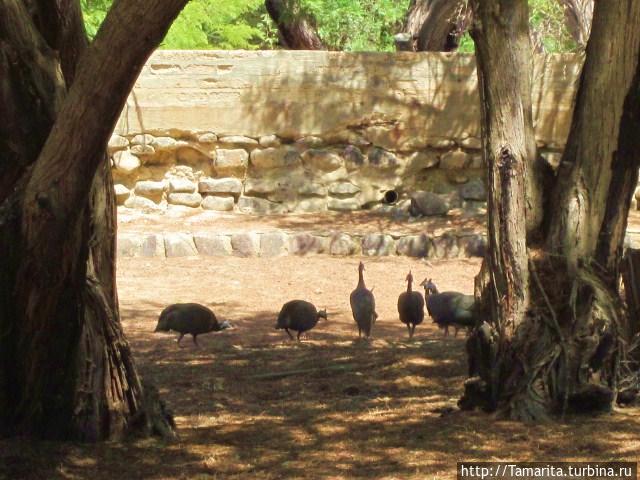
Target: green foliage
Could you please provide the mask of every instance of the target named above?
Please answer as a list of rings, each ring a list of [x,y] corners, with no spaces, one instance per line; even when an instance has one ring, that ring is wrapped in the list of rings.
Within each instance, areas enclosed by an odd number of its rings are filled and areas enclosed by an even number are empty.
[[[160,48],[175,49],[265,49],[277,48],[277,28],[267,14],[263,0],[191,0],[174,23],[163,42]],[[291,14],[304,14],[314,19],[319,35],[327,47],[332,50],[357,51],[394,51],[393,35],[401,31],[403,21],[409,5],[409,0],[291,0],[297,11]],[[562,8],[558,0],[529,0],[530,24],[547,52],[571,51],[576,48],[566,28]],[[113,0],[81,0],[87,30],[90,37],[95,35]],[[474,52],[473,42],[469,34],[465,33],[461,40],[459,52]]]
[[[409,0],[394,1],[390,0],[300,0],[301,7],[316,20],[319,35],[328,48],[333,50],[356,51],[389,51],[394,49],[393,35],[401,31],[403,21],[409,5]]]
[[[529,6],[530,26],[537,34],[546,52],[565,52],[575,50],[576,46],[566,27],[563,9],[558,0],[529,0]]]
[[[266,13],[263,0],[191,0],[175,21],[161,45],[161,48],[172,49],[249,49],[268,48],[274,44],[273,29],[266,24]],[[86,28],[90,37],[94,37],[113,0],[81,0]]]

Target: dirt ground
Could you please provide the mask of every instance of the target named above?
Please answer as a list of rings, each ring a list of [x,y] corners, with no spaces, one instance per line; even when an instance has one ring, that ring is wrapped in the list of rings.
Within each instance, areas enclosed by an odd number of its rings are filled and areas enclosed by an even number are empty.
[[[433,277],[441,288],[471,292],[479,260],[451,260],[428,263],[403,257],[365,258],[367,286],[374,287],[380,317],[372,341],[359,341],[349,306],[349,292],[356,286],[358,258],[290,257],[277,258],[161,259],[122,258],[119,262],[119,288],[123,323],[143,377],[155,383],[176,418],[180,440],[172,443],[151,439],[94,445],[0,440],[0,479],[313,479],[426,479],[455,478],[457,461],[484,460],[542,461],[565,460],[640,460],[640,408],[627,408],[596,418],[575,417],[550,425],[529,425],[499,420],[480,412],[466,413],[454,409],[465,379],[464,336],[444,338],[428,319],[417,330],[414,341],[408,341],[405,328],[397,319],[396,302],[410,268],[419,282],[425,276]],[[159,311],[171,302],[202,302],[236,326],[233,330],[201,336],[197,349],[186,336],[180,349],[172,334],[152,334]],[[281,304],[293,298],[306,299],[328,309],[329,320],[320,322],[303,343],[289,341],[284,332],[272,329]]]

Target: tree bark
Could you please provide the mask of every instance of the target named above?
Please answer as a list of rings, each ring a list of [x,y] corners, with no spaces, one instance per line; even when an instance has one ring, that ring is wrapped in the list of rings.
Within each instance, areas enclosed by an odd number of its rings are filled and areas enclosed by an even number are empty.
[[[9,71],[2,78],[24,80],[29,84],[44,85],[30,101],[36,105],[50,105],[49,124],[33,126],[22,111],[11,109],[8,125],[15,129],[26,128],[47,140],[35,150],[15,149],[17,161],[6,166],[18,183],[0,191],[0,242],[8,253],[8,260],[0,269],[0,329],[10,335],[0,337],[0,388],[0,431],[89,440],[116,438],[139,425],[168,432],[166,422],[149,418],[144,393],[119,323],[115,279],[115,205],[110,171],[103,150],[127,96],[146,59],[162,38],[187,0],[116,2],[90,48],[81,34],[78,2],[63,0],[56,2],[40,1],[28,12],[18,0],[0,4],[0,38],[5,39],[0,52],[6,59],[19,45],[26,49],[24,65],[0,64]],[[56,65],[52,47],[57,49],[69,91],[62,103],[57,101],[60,81],[53,70],[40,65]],[[19,83],[3,80],[2,95],[10,97],[13,91],[21,92]],[[49,63],[28,61],[40,50]],[[11,25],[25,26],[21,36],[32,40],[24,43]],[[13,129],[0,130],[3,148]],[[50,8],[58,8],[50,18],[37,14]],[[139,41],[131,42],[127,33],[136,28]]]
[[[527,169],[529,136],[532,132],[522,93],[526,89],[521,85],[523,65],[528,65],[527,59],[522,57],[523,50],[517,45],[521,42],[528,43],[528,10],[526,1],[497,1],[472,2],[474,17],[472,33],[475,42],[482,118],[483,151],[487,167],[488,197],[488,220],[489,246],[486,260],[491,276],[488,298],[490,316],[493,321],[493,328],[498,332],[500,356],[498,362],[504,362],[508,358],[515,360],[513,348],[514,335],[524,318],[529,305],[529,274],[526,239],[525,173]],[[494,364],[495,374],[487,381],[492,405],[500,398],[504,382],[505,365]]]
[[[614,4],[599,2],[595,5],[592,34],[587,45],[586,56],[575,104],[571,128],[558,173],[558,183],[555,189],[553,203],[556,207],[553,211],[548,239],[549,250],[568,258],[570,269],[576,269],[579,259],[593,258],[605,213],[605,207],[612,177],[614,153],[618,145],[619,130],[624,101],[633,79],[640,49],[640,3],[632,0],[623,0]]]
[[[265,0],[265,6],[270,17],[277,26],[279,35],[280,45],[286,49],[299,50],[326,50],[316,30],[314,20],[301,12],[299,6],[295,0]]]
[[[579,48],[585,49],[591,30],[591,25],[593,16],[594,0],[558,0],[563,7],[565,16],[565,20],[568,30]]]
[[[460,39],[469,26],[471,11],[464,2],[459,0],[412,0],[405,19],[404,30],[413,40],[413,51],[454,51],[458,48]]]
[[[627,216],[640,164],[640,143],[632,132],[638,130],[640,55],[640,4],[629,0],[616,5],[596,6],[593,31],[588,46],[564,162],[552,196],[554,206],[542,239],[529,235],[524,256],[528,259],[529,284],[523,275],[512,285],[507,285],[494,265],[496,255],[512,269],[523,269],[523,256],[509,256],[514,242],[520,245],[524,240],[521,211],[503,206],[514,199],[498,201],[505,190],[495,183],[491,157],[495,150],[484,147],[489,167],[489,254],[476,281],[476,295],[481,313],[487,302],[491,308],[485,309],[487,322],[478,327],[468,341],[470,379],[460,404],[465,407],[480,406],[489,410],[499,409],[513,418],[531,420],[544,418],[553,411],[609,411],[615,400],[626,328],[617,283]],[[500,128],[504,136],[498,143],[522,145],[522,117],[516,108],[522,87],[508,58],[517,50],[508,29],[521,25],[517,32],[523,37],[525,1],[477,0],[472,4],[481,28],[474,29],[480,84],[484,144],[492,145],[492,128]],[[514,330],[504,332],[503,327],[505,312],[496,305],[496,298],[503,302],[528,285],[530,301],[518,313]],[[518,225],[520,229],[505,241],[492,223],[500,215],[505,216],[498,225]],[[510,193],[525,198],[521,188]],[[628,50],[618,50],[625,38]]]

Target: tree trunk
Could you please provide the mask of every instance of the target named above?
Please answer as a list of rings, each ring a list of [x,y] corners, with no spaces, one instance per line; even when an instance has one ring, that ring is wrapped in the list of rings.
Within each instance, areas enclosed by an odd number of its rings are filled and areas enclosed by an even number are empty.
[[[300,7],[295,0],[265,0],[265,6],[270,17],[277,26],[280,45],[286,49],[299,50],[326,50],[316,30],[314,20],[301,12]]]
[[[498,201],[504,193],[504,185],[495,185],[493,168],[495,148],[485,148],[489,172],[489,254],[475,284],[481,312],[488,301],[487,320],[469,337],[468,348],[471,380],[467,381],[461,407],[479,406],[491,410],[499,409],[513,418],[529,420],[544,418],[552,411],[609,411],[615,398],[626,330],[617,284],[626,220],[640,165],[640,143],[633,132],[638,130],[640,66],[640,3],[627,0],[614,5],[596,6],[593,33],[589,41],[570,134],[555,189],[549,196],[554,200],[552,214],[545,221],[546,231],[529,237],[527,242],[529,283],[523,274],[510,286],[495,268],[496,257],[508,265],[501,271],[523,271],[523,256],[513,256],[514,243],[520,246],[524,239],[521,212],[504,206],[515,199]],[[492,145],[492,128],[503,132],[502,144],[522,145],[522,137],[521,118],[513,108],[522,89],[513,65],[508,63],[514,51],[514,36],[507,33],[519,23],[513,13],[517,10],[521,28],[527,3],[502,0],[475,1],[474,13],[481,23],[474,35],[481,91],[484,145]],[[504,331],[505,313],[496,303],[496,298],[503,302],[521,291],[529,287],[530,302],[521,309],[511,331]],[[513,239],[505,241],[492,223],[497,215],[503,228],[516,224],[519,228]],[[511,189],[512,194],[523,198],[522,189]]]
[[[575,269],[579,259],[593,258],[603,220],[612,176],[614,156],[618,143],[618,136],[624,101],[635,73],[640,45],[640,2],[625,0],[613,4],[598,2],[595,6],[592,35],[587,45],[586,56],[575,104],[571,128],[558,173],[558,184],[555,190],[553,203],[556,207],[552,215],[548,240],[550,250],[567,258],[571,269]]]
[[[460,39],[466,30],[470,20],[470,10],[464,1],[456,0],[412,0],[405,20],[404,31],[413,39],[412,46],[412,51],[453,51],[458,48]]]
[[[115,206],[111,173],[103,150],[127,96],[144,62],[163,36],[187,0],[116,2],[91,46],[87,49],[77,0],[39,1],[28,12],[21,2],[11,1],[0,3],[0,65],[4,69],[0,78],[3,98],[24,98],[28,101],[8,103],[7,127],[0,132],[2,167],[15,180],[0,187],[0,247],[9,254],[0,269],[0,330],[8,334],[0,336],[0,432],[26,433],[49,437],[94,440],[117,437],[139,426],[171,433],[167,419],[153,418],[149,410],[162,413],[162,406],[149,406],[134,366],[132,356],[120,326],[115,281]],[[36,124],[29,115],[34,107],[47,110],[43,120]],[[28,132],[42,141],[34,145],[20,132]],[[128,31],[137,30],[138,42],[130,42]],[[55,67],[59,56],[63,78]]]
[[[568,30],[579,48],[584,49],[590,36],[591,26],[593,15],[594,0],[558,0],[564,9],[565,20]]]

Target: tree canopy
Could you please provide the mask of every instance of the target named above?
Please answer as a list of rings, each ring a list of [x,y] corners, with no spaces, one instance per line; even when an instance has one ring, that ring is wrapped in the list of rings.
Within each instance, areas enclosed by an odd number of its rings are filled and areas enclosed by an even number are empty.
[[[277,28],[267,13],[264,0],[191,0],[174,23],[162,43],[160,48],[175,49],[269,49],[277,48],[278,42]],[[329,50],[352,51],[394,51],[394,35],[400,32],[410,1],[376,0],[300,0],[295,3],[296,7],[315,20],[319,36]],[[566,25],[562,1],[556,0],[529,0],[530,12],[530,23],[538,49],[550,52],[563,52],[575,50],[577,45],[572,38]],[[113,0],[81,0],[87,31],[90,37],[94,37]],[[460,44],[460,52],[473,52],[473,40],[465,33]]]

